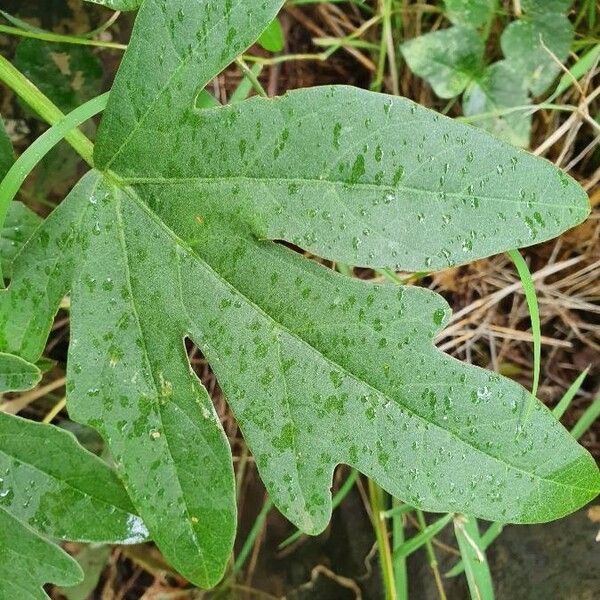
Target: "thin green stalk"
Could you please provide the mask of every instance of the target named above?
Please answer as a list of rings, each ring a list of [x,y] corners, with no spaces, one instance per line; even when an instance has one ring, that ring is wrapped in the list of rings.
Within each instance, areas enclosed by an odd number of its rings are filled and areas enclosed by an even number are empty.
[[[440,600],[447,600],[443,583],[439,570],[438,564],[433,545],[430,539],[425,541],[425,547],[431,569],[433,573]],[[416,512],[418,521],[422,532],[426,530],[427,526],[423,512],[424,511],[418,510]],[[446,515],[451,518],[452,515]]]
[[[43,119],[51,125],[55,125],[66,117],[63,112],[29,80],[4,57],[0,54],[0,79],[9,87]],[[84,160],[93,168],[93,144],[79,129],[73,129],[66,134],[65,138]]]
[[[523,105],[506,108],[473,115],[456,117],[456,120],[465,123],[475,123],[478,121],[492,117],[500,117],[512,114],[518,112],[529,112],[532,114],[540,110],[553,110],[572,113],[576,112],[580,109],[576,106],[550,103],[543,102],[545,103]]]
[[[387,526],[384,515],[384,492],[373,480],[369,479],[368,484],[370,505],[372,514],[372,522],[376,537],[379,554],[381,574],[384,586],[386,600],[398,600],[394,578],[394,570],[392,558],[392,554],[389,542]]]
[[[390,0],[379,0],[379,11],[382,22],[382,28],[378,52],[378,58],[376,75],[374,80],[371,85],[371,90],[376,91],[381,91],[384,77],[387,58],[388,45],[387,42],[387,34],[391,25],[390,20]]]
[[[503,530],[504,524],[499,522],[493,522],[480,538],[480,544],[479,546],[482,551],[486,550],[500,534]],[[445,577],[449,578],[454,577],[462,573],[465,569],[465,565],[463,560],[460,560],[454,567],[445,574]]]
[[[590,367],[587,367],[576,379],[567,390],[559,402],[552,411],[557,420],[560,420],[570,405],[576,394],[578,392],[587,376]]]
[[[121,51],[126,50],[127,45],[114,42],[109,42],[74,36],[65,35],[48,32],[27,30],[0,24],[0,33],[27,38],[31,38],[49,42],[90,46],[103,48],[116,49]]]
[[[267,98],[269,94],[267,94],[255,73],[244,61],[241,57],[238,57],[235,62],[240,68],[257,93],[262,97]]]
[[[267,516],[273,505],[272,499],[268,498],[265,502],[250,531],[239,554],[234,563],[231,573],[232,578],[236,576],[243,567],[262,529]]]
[[[494,600],[494,593],[492,579],[486,557],[482,547],[477,520],[473,517],[458,514],[454,519],[455,534],[464,563],[471,597],[474,600]]]
[[[103,110],[106,106],[108,99],[108,92],[87,102],[70,113],[59,122],[50,128],[28,147],[12,166],[0,184],[0,230],[3,225],[10,205],[24,181],[41,159],[72,130]],[[0,282],[3,282],[2,273],[0,268]]]
[[[399,502],[394,502],[392,508],[388,510],[384,511],[383,515],[387,518],[392,518],[406,514],[413,511],[414,507],[410,506],[410,505]]]
[[[417,516],[420,512],[423,519],[419,519],[419,524],[421,528],[420,532],[411,538],[395,550],[394,558],[398,557],[405,558],[419,549],[431,541],[433,537],[446,527],[453,517],[450,512],[429,525],[426,525],[422,511],[417,511]]]
[[[599,416],[600,418],[600,397],[593,402],[583,414],[571,431],[571,435],[576,439],[579,439],[590,427]]]
[[[533,340],[533,348],[534,354],[533,367],[534,369],[532,387],[530,399],[522,416],[521,423],[524,423],[528,418],[538,392],[541,368],[541,329],[538,300],[535,289],[535,285],[528,266],[521,253],[517,250],[512,250],[507,253],[514,263],[521,280],[527,303],[530,315]]]
[[[231,95],[229,99],[229,104],[235,104],[240,102],[244,100],[248,97],[251,90],[253,86],[252,81],[246,76],[242,80],[236,89]],[[261,64],[255,63],[251,68],[251,70],[256,80],[262,71],[263,67]]]
[[[408,600],[408,576],[406,562],[405,558],[396,555],[396,550],[403,545],[405,541],[404,526],[404,514],[413,508],[403,503],[395,497],[392,500],[392,511],[397,510],[392,516],[392,534],[393,544],[392,548],[393,556],[393,565],[395,589],[399,600]],[[400,508],[404,511],[400,513]]]

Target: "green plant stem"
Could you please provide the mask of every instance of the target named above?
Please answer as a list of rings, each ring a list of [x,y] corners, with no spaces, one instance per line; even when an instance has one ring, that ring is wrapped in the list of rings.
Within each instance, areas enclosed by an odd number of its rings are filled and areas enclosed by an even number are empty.
[[[484,552],[502,532],[504,524],[499,522],[493,522],[488,528],[484,534],[480,538],[480,549]],[[454,577],[464,572],[465,568],[465,562],[461,559],[454,567],[445,574],[446,578]]]
[[[559,402],[552,411],[557,420],[560,420],[570,405],[575,396],[580,389],[589,371],[590,367],[588,366],[574,381],[565,393]]]
[[[236,576],[242,568],[246,561],[261,531],[267,516],[273,505],[272,499],[268,498],[265,502],[250,531],[238,556],[235,561],[231,574],[232,578]]]
[[[425,547],[431,569],[433,573],[440,600],[447,600],[441,576],[439,571],[438,564],[432,542],[428,540],[424,543]],[[417,519],[422,532],[426,530],[427,526],[423,512],[423,511],[417,509],[416,511]],[[449,515],[451,519],[451,515]]]
[[[437,520],[421,529],[419,533],[412,537],[399,547],[395,552],[394,558],[399,557],[405,558],[416,551],[428,542],[429,542],[449,524],[453,517],[452,513],[448,513],[441,517]],[[419,524],[422,528],[425,522],[423,518],[423,521],[419,520]]]
[[[401,502],[395,496],[392,500],[392,511],[397,510],[398,512],[392,516],[393,558],[394,581],[397,596],[399,600],[408,600],[408,577],[405,557],[400,557],[395,555],[395,551],[404,544],[405,540],[404,529],[404,512],[399,512],[401,509],[407,512],[413,508]]]
[[[590,427],[600,415],[600,397],[598,397],[585,411],[571,431],[571,435],[576,439],[579,439]]]
[[[122,51],[127,49],[127,45],[114,42],[108,42],[81,37],[57,34],[49,32],[27,30],[5,25],[0,25],[0,33],[22,37],[57,43],[63,43],[113,49]]]
[[[244,61],[241,57],[238,57],[235,62],[240,68],[257,93],[262,97],[267,98],[269,94],[267,94],[255,73]]]
[[[384,514],[384,492],[373,480],[369,479],[368,482],[369,498],[372,515],[372,522],[376,537],[379,554],[381,572],[385,591],[385,596],[386,600],[398,600],[394,578],[394,571],[391,548],[389,543],[388,532]]]
[[[64,113],[29,80],[4,57],[0,54],[0,79],[10,88],[43,119],[52,126],[65,119]],[[65,138],[77,152],[89,165],[93,168],[93,144],[80,130],[74,129],[65,134]]]
[[[544,102],[545,103],[523,105],[511,107],[504,109],[500,109],[496,110],[469,116],[464,116],[456,117],[456,120],[465,123],[475,123],[478,121],[492,117],[500,117],[512,114],[518,112],[525,112],[529,111],[532,114],[540,110],[553,110],[573,113],[579,110],[577,106],[550,103]]]
[[[390,0],[379,0],[379,11],[382,22],[382,28],[378,53],[378,58],[376,76],[371,85],[371,90],[376,91],[381,91],[385,72],[385,68],[387,57],[388,46],[387,41],[387,36],[390,25]]]

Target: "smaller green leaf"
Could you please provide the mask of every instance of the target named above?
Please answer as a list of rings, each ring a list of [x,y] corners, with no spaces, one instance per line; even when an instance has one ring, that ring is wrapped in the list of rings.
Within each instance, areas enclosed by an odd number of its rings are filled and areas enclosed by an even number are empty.
[[[480,114],[482,118],[472,119],[471,122],[500,138],[516,146],[525,147],[529,144],[531,125],[531,114],[525,107],[530,104],[530,100],[520,75],[515,72],[507,61],[498,61],[488,67],[480,79],[466,89],[463,99],[463,110],[465,115],[470,118]]]
[[[497,6],[497,0],[445,0],[446,10],[447,17],[455,24],[469,26],[475,28],[481,28],[489,26],[494,16]]]
[[[11,203],[4,225],[0,229],[0,255],[1,271],[6,277],[10,278],[12,271],[12,264],[16,256],[22,247],[42,221],[40,217],[19,201],[15,201]]]
[[[48,583],[65,586],[75,585],[82,580],[83,574],[79,565],[71,557],[58,547],[40,536],[27,526],[8,513],[0,503],[0,598],[7,599],[44,600],[48,597],[41,587]]]
[[[134,514],[128,496],[116,475],[103,461],[80,446],[73,435],[56,427],[27,420],[0,412],[0,505],[13,516],[41,533],[55,538],[86,542],[127,543],[138,543],[147,539],[147,531],[141,519]]]
[[[11,391],[22,391],[30,389],[36,385],[41,378],[41,373],[37,366],[28,362],[21,358],[12,354],[0,353],[0,393]]]
[[[426,34],[408,41],[401,45],[401,51],[409,66],[414,73],[423,78],[432,86],[436,94],[442,98],[452,98],[461,93],[472,80],[476,78],[483,68],[484,43],[476,31],[470,28],[461,26],[456,26],[447,29]]]
[[[558,13],[545,13],[538,15],[528,16],[512,23],[506,28],[501,37],[501,46],[504,54],[514,71],[527,81],[530,90],[534,96],[539,96],[545,92],[560,72],[560,67],[557,61],[564,62],[568,56],[569,51],[574,38],[574,32],[573,27],[567,17]]]
[[[285,45],[285,40],[283,31],[279,21],[276,17],[269,25],[261,35],[257,42],[261,46],[266,50],[270,52],[279,52],[283,50]]]
[[[137,10],[142,3],[142,0],[85,0],[92,3],[93,3],[102,5],[113,10],[130,11]]]

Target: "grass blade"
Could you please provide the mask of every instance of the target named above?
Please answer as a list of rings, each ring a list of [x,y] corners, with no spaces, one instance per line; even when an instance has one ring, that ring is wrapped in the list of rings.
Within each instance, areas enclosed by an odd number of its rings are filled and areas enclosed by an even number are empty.
[[[600,415],[600,397],[598,397],[588,408],[583,414],[571,431],[572,436],[576,439],[579,439],[590,427]]]
[[[472,600],[494,600],[493,584],[489,568],[482,545],[477,520],[473,517],[458,514],[454,519],[454,528],[465,569],[470,592]]]
[[[403,557],[407,557],[427,543],[445,527],[452,520],[453,515],[449,513],[427,526],[419,533],[408,540],[394,551],[394,558]]]
[[[522,283],[523,288],[530,315],[534,353],[534,370],[532,387],[530,400],[523,415],[522,422],[526,421],[532,408],[534,399],[536,398],[539,385],[541,366],[541,328],[538,302],[535,288],[535,284],[528,266],[521,253],[517,250],[508,251],[508,253],[516,268]]]
[[[393,544],[392,548],[393,556],[393,568],[395,587],[398,600],[408,600],[408,575],[406,565],[406,561],[404,557],[396,556],[395,551],[405,543],[404,526],[403,514],[409,511],[413,508],[403,503],[394,497],[392,501],[393,505],[392,510],[386,512],[392,512],[398,508],[403,510],[395,512],[392,517],[392,526]]]
[[[483,535],[480,536],[480,550],[485,551],[500,534],[503,530],[504,524],[497,522],[493,522],[488,528]],[[460,575],[465,569],[465,565],[463,560],[460,560],[454,567],[445,574],[445,577],[450,578]]]
[[[589,371],[589,366],[578,376],[565,393],[559,402],[554,408],[552,412],[558,420],[560,420],[570,405],[573,399],[581,387]]]

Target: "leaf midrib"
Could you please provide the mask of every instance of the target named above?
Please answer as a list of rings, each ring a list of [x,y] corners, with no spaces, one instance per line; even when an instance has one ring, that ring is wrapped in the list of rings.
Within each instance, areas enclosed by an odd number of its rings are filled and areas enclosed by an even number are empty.
[[[144,331],[139,316],[131,283],[131,276],[129,266],[129,255],[124,233],[123,218],[119,190],[115,190],[113,196],[115,200],[115,213],[119,234],[119,242],[123,256],[126,272],[126,278],[130,301],[130,305],[139,331],[142,336],[142,340],[145,340]],[[169,437],[164,426],[161,403],[157,401],[158,413],[164,433],[165,444],[171,460],[172,467],[176,474],[176,479],[181,495],[184,499],[184,505],[186,516],[186,523],[191,531],[193,542],[201,561],[205,581],[210,581],[207,563],[204,553],[199,543],[197,534],[192,524],[190,511],[188,505],[186,495],[181,484],[177,464],[170,447]],[[158,395],[159,388],[158,383],[155,379],[146,343],[144,342],[142,346],[146,362],[153,384]]]
[[[247,303],[277,327],[315,352],[331,365],[339,369],[345,374],[360,384],[364,385],[375,393],[395,402],[407,413],[417,418],[431,426],[450,435],[466,446],[511,469],[529,477],[534,477],[538,480],[571,490],[581,490],[585,492],[598,492],[597,488],[592,489],[563,483],[541,475],[527,471],[473,445],[449,429],[445,429],[438,424],[426,418],[374,386],[360,378],[333,360],[283,325],[234,286],[202,258],[169,227],[159,217],[149,206],[140,199],[132,188],[123,188],[122,191],[160,228],[179,246],[201,264],[203,268],[207,270],[223,284],[235,293],[243,297]]]
[[[344,187],[348,189],[363,189],[384,192],[394,191],[412,193],[429,194],[433,196],[438,196],[443,193],[447,197],[462,199],[473,198],[513,204],[522,204],[521,200],[514,198],[500,197],[457,191],[435,190],[405,185],[388,185],[365,182],[348,183],[342,180],[335,180],[323,178],[279,177],[220,176],[218,177],[188,177],[184,178],[146,177],[126,177],[120,178],[120,182],[124,185],[187,185],[195,183],[206,184],[218,184],[226,182],[246,182],[256,184],[295,184],[330,185]],[[572,207],[563,204],[545,202],[537,200],[534,206],[541,206],[564,210]]]

